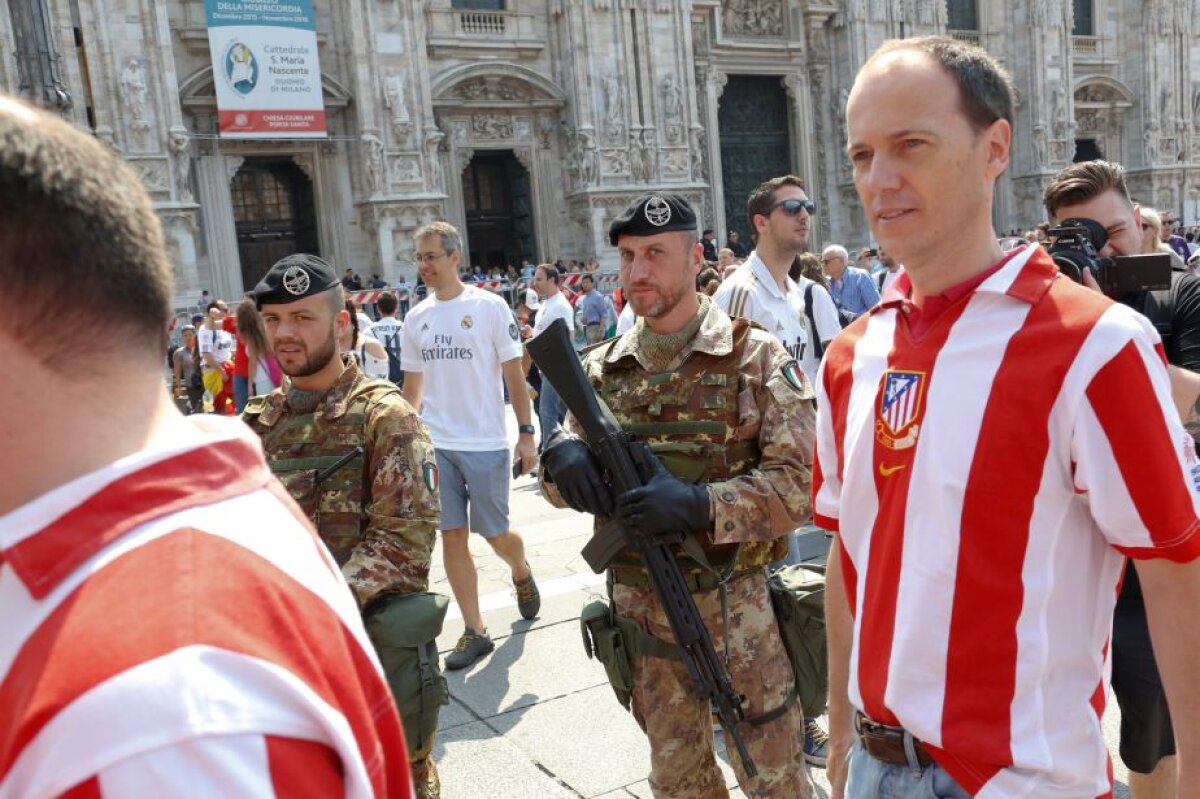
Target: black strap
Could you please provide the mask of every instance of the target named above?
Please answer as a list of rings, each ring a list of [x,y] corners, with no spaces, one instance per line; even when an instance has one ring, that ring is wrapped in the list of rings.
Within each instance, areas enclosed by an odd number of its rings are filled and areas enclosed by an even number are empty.
[[[809,322],[810,334],[812,338],[812,349],[816,358],[820,360],[823,355],[824,347],[820,339],[820,335],[817,329],[813,308],[812,299],[815,283],[810,282],[805,289],[804,299],[805,305],[805,313]]]
[[[1145,292],[1141,310],[1144,316],[1148,319],[1158,332],[1163,344],[1164,352],[1169,352],[1173,330],[1172,321],[1175,303],[1175,290],[1181,281],[1173,278],[1170,289],[1149,291]]]

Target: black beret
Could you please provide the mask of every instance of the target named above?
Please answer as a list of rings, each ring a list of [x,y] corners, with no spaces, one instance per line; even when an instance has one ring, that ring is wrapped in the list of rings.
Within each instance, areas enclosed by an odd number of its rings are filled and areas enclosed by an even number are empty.
[[[671,231],[697,231],[697,217],[685,198],[675,194],[659,193],[649,193],[640,197],[625,209],[611,224],[609,230],[610,245],[616,246],[620,235],[648,236]]]
[[[296,253],[285,257],[276,262],[253,290],[256,307],[261,310],[263,304],[287,304],[306,297],[322,293],[340,284],[340,280],[327,262],[314,254]]]

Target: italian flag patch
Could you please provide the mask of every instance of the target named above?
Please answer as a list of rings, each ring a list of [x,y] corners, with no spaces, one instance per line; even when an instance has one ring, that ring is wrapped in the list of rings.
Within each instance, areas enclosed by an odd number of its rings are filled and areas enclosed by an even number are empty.
[[[799,391],[805,390],[806,380],[797,361],[793,359],[781,367],[782,374],[789,384]]]
[[[425,485],[429,491],[434,492],[438,490],[439,484],[439,475],[437,467],[435,463],[426,462],[423,466],[423,477]]]

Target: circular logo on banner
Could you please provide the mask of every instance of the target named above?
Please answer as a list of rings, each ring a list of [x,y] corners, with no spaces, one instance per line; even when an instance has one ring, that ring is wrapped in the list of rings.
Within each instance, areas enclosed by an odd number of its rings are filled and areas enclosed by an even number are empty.
[[[250,94],[256,86],[259,78],[259,68],[257,60],[249,47],[238,40],[233,40],[226,49],[224,60],[224,71],[226,79],[232,89],[243,96]]]
[[[646,203],[644,209],[644,216],[650,224],[660,227],[667,224],[670,220],[672,214],[670,206],[663,197],[657,195],[650,198]]]
[[[308,273],[301,267],[297,265],[293,265],[286,270],[282,279],[283,286],[286,291],[295,296],[303,296],[308,292],[311,282]]]

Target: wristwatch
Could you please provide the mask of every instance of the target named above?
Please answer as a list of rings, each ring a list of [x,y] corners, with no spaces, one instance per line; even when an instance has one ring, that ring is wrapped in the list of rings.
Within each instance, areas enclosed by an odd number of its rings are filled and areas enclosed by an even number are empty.
[[[532,435],[536,433],[536,428],[531,424],[520,424],[518,427],[518,432],[521,434],[528,434]]]

